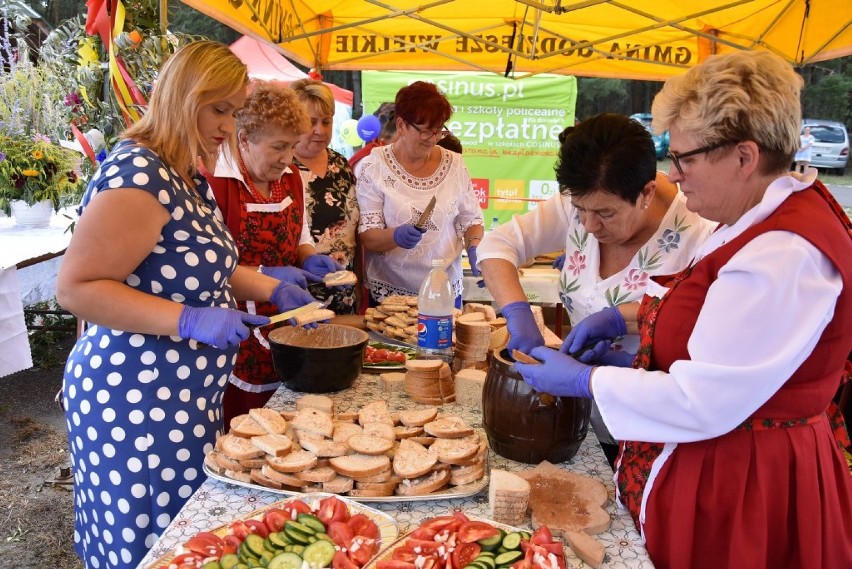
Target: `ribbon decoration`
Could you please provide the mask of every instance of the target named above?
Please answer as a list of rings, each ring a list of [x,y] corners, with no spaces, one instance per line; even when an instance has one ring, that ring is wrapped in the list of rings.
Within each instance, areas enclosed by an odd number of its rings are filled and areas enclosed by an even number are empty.
[[[88,141],[76,125],[72,123],[71,125],[71,129],[74,136],[77,141],[81,146],[85,154],[90,160],[94,166],[97,166],[97,162],[95,154],[91,146]]]

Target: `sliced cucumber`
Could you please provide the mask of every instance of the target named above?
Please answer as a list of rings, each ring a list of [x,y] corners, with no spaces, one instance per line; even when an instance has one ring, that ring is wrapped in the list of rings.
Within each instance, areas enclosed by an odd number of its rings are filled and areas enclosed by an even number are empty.
[[[284,529],[285,534],[288,540],[294,544],[298,544],[305,545],[309,543],[309,538],[312,535],[301,531],[295,528],[291,528],[288,524]]]
[[[313,567],[320,568],[327,567],[330,565],[336,551],[334,544],[332,542],[324,540],[318,540],[306,547],[303,553],[303,557],[306,562]]]
[[[271,532],[267,539],[274,547],[278,549],[282,549],[291,543],[285,532],[281,531],[282,532]]]
[[[502,541],[502,547],[508,550],[515,550],[519,548],[522,540],[522,534],[518,532],[513,532],[506,534]]]
[[[322,533],[326,532],[326,528],[320,519],[313,515],[309,514],[298,514],[296,522],[306,526],[314,530],[314,533]]]
[[[496,557],[495,560],[496,565],[505,565],[510,564],[519,559],[524,555],[522,551],[518,550],[510,551],[501,554]]]
[[[219,562],[222,568],[223,569],[234,569],[239,563],[239,559],[236,554],[231,553],[223,555]]]
[[[474,563],[485,566],[486,569],[494,569],[496,565],[496,561],[494,556],[490,554],[480,554],[474,561]]]
[[[293,529],[305,534],[310,535],[317,533],[313,528],[305,524],[301,523],[297,521],[288,520],[285,524],[285,529]],[[323,530],[325,529],[323,525]]]
[[[283,552],[273,557],[266,565],[267,569],[300,569],[303,559],[298,555],[291,552]]]
[[[243,543],[251,555],[259,558],[266,549],[264,546],[265,539],[259,535],[255,534],[248,534]]]
[[[222,569],[222,567],[219,561],[210,561],[205,563],[204,563],[201,568],[202,569]]]
[[[529,532],[525,531],[521,531],[520,533],[521,533],[523,540],[527,540],[528,542],[531,538],[531,534]]]
[[[330,536],[327,533],[321,532],[314,535],[319,539],[322,539],[328,541],[333,541]]]
[[[493,551],[497,549],[501,544],[503,537],[506,534],[500,529],[499,533],[493,536],[479,540],[477,543],[481,546],[483,550],[488,551]]]

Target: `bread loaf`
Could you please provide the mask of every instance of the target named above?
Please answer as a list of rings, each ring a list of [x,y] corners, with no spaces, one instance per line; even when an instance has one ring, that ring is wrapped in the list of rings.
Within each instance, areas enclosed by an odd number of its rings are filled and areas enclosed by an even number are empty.
[[[304,409],[315,409],[330,415],[333,415],[334,403],[330,397],[324,395],[314,394],[304,394],[296,402],[296,410],[298,411]]]
[[[494,521],[505,524],[515,526],[524,525],[530,493],[530,485],[528,481],[512,472],[493,468],[490,472],[489,489],[489,503],[491,510],[491,517]]]
[[[598,569],[602,565],[605,554],[605,549],[602,544],[584,532],[570,530],[566,530],[564,536],[567,540],[571,548],[579,558],[594,569]]]
[[[469,368],[458,371],[455,376],[455,384],[457,403],[466,407],[481,408],[482,402],[482,391],[487,373],[485,371]]]

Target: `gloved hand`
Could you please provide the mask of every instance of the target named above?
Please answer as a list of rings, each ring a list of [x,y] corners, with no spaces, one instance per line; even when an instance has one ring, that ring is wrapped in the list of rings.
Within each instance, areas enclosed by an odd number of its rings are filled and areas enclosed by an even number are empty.
[[[261,273],[279,280],[286,283],[294,284],[306,289],[309,281],[310,283],[322,282],[323,279],[306,270],[293,266],[271,266],[273,267],[262,266]]]
[[[620,349],[612,349],[611,345],[612,341],[608,339],[599,341],[593,348],[586,350],[576,358],[579,362],[587,364],[603,365],[619,367],[631,367],[636,355]]]
[[[523,377],[526,382],[537,391],[557,396],[566,396],[591,398],[590,383],[590,375],[593,367],[583,364],[559,351],[542,346],[534,349],[529,355],[541,361],[541,364],[527,364],[515,363],[514,367]]]
[[[478,277],[481,275],[481,271],[476,267],[477,259],[477,246],[473,245],[467,248],[467,253],[470,265],[473,276]]]
[[[575,353],[591,342],[606,339],[611,339],[627,334],[626,324],[617,307],[610,307],[590,315],[574,326],[563,342],[560,351],[565,354]]]
[[[250,335],[248,325],[256,326],[269,323],[269,318],[261,315],[254,315],[240,311],[223,307],[196,307],[185,304],[179,317],[178,328],[179,336],[186,339],[194,339],[221,349],[238,345]]]
[[[510,351],[516,349],[527,354],[535,347],[544,345],[544,339],[536,323],[529,303],[522,301],[517,301],[509,304],[503,307],[502,314],[506,319],[510,337],[507,347]]]
[[[306,305],[317,300],[307,292],[297,285],[281,282],[275,287],[269,300],[276,305],[281,312],[285,312]],[[304,326],[306,328],[312,329],[317,327],[316,323],[311,323]],[[295,319],[291,319],[287,322],[294,326],[296,325]]]
[[[552,267],[559,270],[560,272],[563,269],[566,257],[566,253],[563,253],[554,260],[552,264]]]
[[[419,243],[426,231],[411,224],[404,224],[395,228],[393,232],[393,239],[397,246],[406,249],[412,249]]]
[[[303,269],[319,278],[317,282],[321,282],[323,277],[328,273],[343,270],[344,267],[341,266],[336,262],[330,256],[321,254],[314,254],[309,256],[303,261],[302,266]]]

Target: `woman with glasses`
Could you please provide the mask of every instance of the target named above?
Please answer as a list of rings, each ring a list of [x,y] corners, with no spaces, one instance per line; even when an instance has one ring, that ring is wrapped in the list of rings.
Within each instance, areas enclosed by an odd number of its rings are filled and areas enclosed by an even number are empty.
[[[462,281],[461,254],[465,246],[473,264],[476,258],[476,248],[484,233],[482,213],[467,169],[460,155],[437,146],[446,131],[444,124],[451,116],[452,108],[445,96],[432,84],[419,81],[400,89],[395,98],[396,142],[378,148],[362,161],[363,167],[357,183],[357,194],[361,212],[360,237],[366,252],[366,273],[370,289],[371,303],[376,304],[392,294],[416,295],[431,266],[432,259],[444,259],[457,305],[461,305]],[[430,214],[427,207],[433,197],[437,199]]]
[[[561,301],[573,325],[603,308],[640,300],[650,276],[675,272],[687,266],[698,247],[712,231],[714,224],[687,210],[685,198],[663,173],[657,171],[654,145],[651,135],[641,123],[622,115],[607,113],[595,116],[565,130],[561,136],[556,176],[561,192],[524,215],[516,216],[487,235],[478,249],[479,266],[489,290],[501,308],[511,334],[509,348],[527,352],[544,344],[518,276],[518,269],[535,256],[562,249],[566,253],[559,284]],[[613,462],[618,447],[594,408],[591,422],[609,460]],[[638,335],[619,338],[608,357],[630,359],[639,345]]]
[[[612,308],[589,316],[572,331],[559,351],[536,347],[531,353],[544,364],[515,366],[534,388],[554,394],[594,398],[609,429],[622,443],[616,476],[618,498],[632,514],[656,566],[674,569],[852,567],[852,480],[841,450],[842,422],[834,422],[832,400],[842,380],[852,344],[852,224],[811,170],[804,175],[788,170],[799,143],[801,78],[786,61],[767,51],[744,51],[709,58],[682,76],[669,79],[653,103],[654,128],[670,130],[673,161],[670,176],[685,193],[689,209],[720,224],[686,270],[650,282],[638,311]],[[566,355],[591,341],[608,338],[627,331],[638,332],[642,341],[633,368],[586,365]]]

